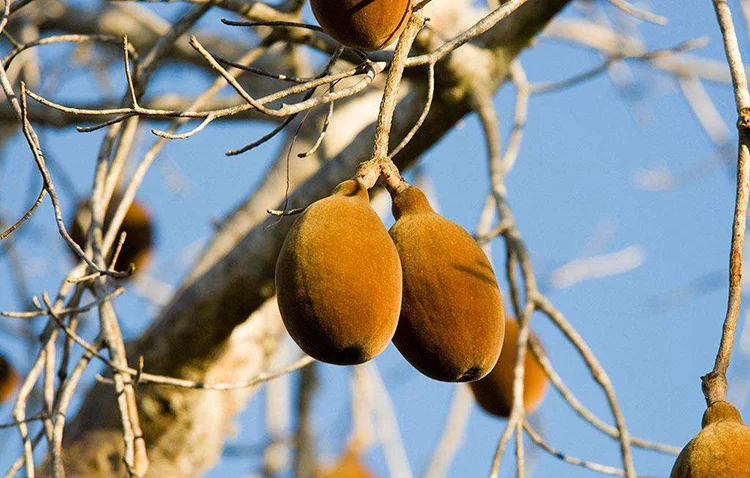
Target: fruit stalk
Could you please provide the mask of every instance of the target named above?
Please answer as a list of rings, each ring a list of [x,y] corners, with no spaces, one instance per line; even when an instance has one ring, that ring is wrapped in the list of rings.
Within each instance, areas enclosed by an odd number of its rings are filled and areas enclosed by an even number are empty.
[[[702,389],[708,405],[724,399],[726,395],[727,383],[726,374],[730,361],[741,302],[742,251],[744,246],[748,201],[750,194],[750,92],[748,92],[747,79],[729,6],[725,1],[713,0],[714,7],[721,30],[725,51],[733,81],[736,105],[739,116],[737,125],[739,132],[739,139],[737,169],[737,187],[730,254],[728,304],[719,348],[713,370],[702,378]]]
[[[410,18],[404,31],[399,38],[390,67],[381,103],[375,136],[373,153],[371,159],[361,164],[356,176],[360,178],[368,189],[372,188],[381,176],[389,191],[397,193],[405,189],[408,185],[403,181],[397,168],[389,158],[388,150],[393,118],[397,102],[397,97],[404,70],[405,63],[415,38],[425,23],[425,16],[419,11],[415,11]]]

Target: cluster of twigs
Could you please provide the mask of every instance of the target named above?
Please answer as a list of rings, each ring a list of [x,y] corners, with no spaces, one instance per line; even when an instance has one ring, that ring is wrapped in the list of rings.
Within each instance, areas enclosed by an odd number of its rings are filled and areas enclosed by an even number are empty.
[[[294,120],[320,106],[327,106],[321,128],[313,146],[299,157],[313,156],[325,140],[336,102],[355,101],[357,96],[376,87],[384,87],[370,159],[353,171],[371,188],[380,180],[389,188],[399,190],[404,184],[394,159],[409,146],[429,118],[440,75],[451,75],[452,55],[460,49],[478,48],[498,24],[521,10],[528,0],[510,0],[499,5],[469,28],[447,40],[428,23],[422,10],[428,2],[417,3],[410,21],[394,52],[368,55],[338,45],[313,26],[300,23],[302,2],[290,0],[275,8],[262,2],[196,1],[177,21],[158,31],[157,38],[145,52],[134,44],[137,38],[102,32],[59,34],[19,42],[7,30],[35,1],[5,2],[0,21],[0,31],[12,49],[0,62],[0,84],[11,109],[0,111],[0,121],[20,125],[44,183],[38,197],[20,219],[0,233],[0,241],[8,240],[33,216],[48,195],[51,199],[58,231],[81,262],[67,274],[54,298],[43,292],[31,311],[2,313],[6,318],[26,320],[47,317],[44,332],[12,413],[23,444],[23,454],[5,474],[13,477],[23,466],[30,478],[38,472],[33,449],[46,439],[52,476],[64,476],[63,441],[68,410],[82,377],[93,359],[103,363],[108,373],[98,381],[114,387],[121,424],[125,466],[129,476],[145,476],[150,464],[135,389],[146,384],[198,390],[226,391],[248,389],[300,369],[314,362],[305,356],[286,366],[231,383],[194,380],[147,372],[149,365],[141,356],[136,367],[131,366],[113,300],[125,291],[118,281],[134,271],[115,271],[113,266],[126,238],[117,232],[146,174],[168,141],[193,138],[215,122],[248,118],[276,124],[272,131],[260,139],[225,153],[232,156],[255,149],[285,131]],[[476,239],[484,244],[502,237],[507,259],[505,270],[513,311],[520,320],[513,409],[498,443],[489,476],[498,477],[504,451],[515,433],[517,476],[525,476],[524,434],[545,452],[570,464],[613,475],[637,477],[631,451],[633,446],[670,454],[679,452],[673,447],[630,436],[611,381],[588,344],[539,287],[529,254],[510,207],[505,180],[519,156],[531,96],[570,87],[601,74],[617,75],[614,65],[625,69],[628,61],[644,62],[677,78],[708,135],[721,147],[728,137],[700,82],[729,80],[724,68],[715,63],[688,56],[688,51],[703,45],[703,40],[688,41],[667,49],[649,50],[636,39],[622,36],[599,23],[564,20],[551,25],[544,34],[580,43],[605,54],[599,66],[563,81],[547,84],[530,84],[519,61],[508,66],[508,77],[517,88],[513,127],[506,148],[501,147],[500,120],[491,100],[497,85],[473,83],[469,102],[481,119],[488,152],[489,192]],[[17,88],[8,73],[11,66],[36,48],[70,43],[103,45],[121,56],[126,84],[120,103],[71,107],[52,100],[21,82]],[[97,160],[90,199],[93,218],[86,249],[75,243],[66,228],[62,207],[34,123],[66,125],[93,119],[99,123],[76,127],[82,133],[106,129]],[[524,360],[527,349],[538,358],[553,385],[582,419],[619,443],[622,460],[621,469],[570,456],[549,445],[527,420],[522,405]],[[721,351],[714,371],[706,381],[707,399],[721,398],[739,306],[739,273],[747,200],[747,109],[750,105],[744,73],[726,4],[716,0],[717,10],[723,29],[741,118],[737,208],[732,250],[730,304]],[[529,325],[534,311],[546,316],[577,350],[606,397],[614,422],[613,427],[585,407],[556,373],[549,358],[529,338]],[[143,98],[149,83],[160,62],[177,56],[198,65],[216,79],[198,98],[171,102],[164,98]],[[226,25],[254,29],[260,38],[257,44],[238,59],[227,59],[215,41],[184,38],[214,6],[243,15],[248,21],[223,21]],[[277,73],[255,65],[278,46],[293,48],[305,46],[328,55],[329,59],[317,75]],[[458,445],[470,401],[464,389],[457,389],[453,410],[427,475],[443,476]],[[417,120],[392,150],[392,126],[401,85],[416,78],[423,83],[426,100]],[[167,122],[166,128],[150,130],[157,138],[133,170],[107,228],[102,226],[143,120]],[[240,79],[245,72],[288,87],[256,97]],[[82,314],[97,310],[100,330],[95,340],[87,341],[77,331]],[[620,0],[609,0],[622,11],[648,22],[663,24],[665,19]],[[29,397],[40,381],[44,400],[40,412],[28,413]],[[397,447],[391,453],[400,477],[411,474]],[[376,368],[357,371],[363,383],[377,382]],[[237,95],[228,102],[216,97],[227,84]],[[28,424],[41,420],[41,430],[33,436]],[[76,363],[73,359],[76,345],[84,352]],[[92,302],[82,303],[86,290],[94,296]],[[295,212],[287,209],[272,211],[279,216]],[[198,124],[178,133],[187,122]],[[44,108],[31,107],[29,97]],[[383,420],[392,431],[397,424]]]

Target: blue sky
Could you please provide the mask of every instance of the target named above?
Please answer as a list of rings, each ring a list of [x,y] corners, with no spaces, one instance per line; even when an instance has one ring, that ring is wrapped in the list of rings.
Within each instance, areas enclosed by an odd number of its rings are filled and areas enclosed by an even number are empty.
[[[678,174],[706,164],[716,154],[671,77],[633,63],[640,103],[625,98],[604,75],[570,89],[532,97],[526,134],[519,160],[508,180],[509,199],[540,276],[577,257],[603,226],[614,231],[600,252],[612,252],[636,244],[646,251],[645,263],[632,272],[548,292],[550,297],[582,334],[611,376],[632,434],[682,447],[698,430],[704,406],[698,378],[712,367],[726,305],[726,272],[735,183],[727,168],[717,164],[701,169],[699,174],[668,192],[645,191],[634,187],[634,175],[645,169],[666,168]],[[212,219],[217,219],[254,186],[280,144],[268,144],[251,156],[225,158],[222,151],[264,133],[264,126],[231,125],[210,128],[191,140],[171,143],[145,181],[140,197],[151,207],[158,221],[159,239],[156,260],[148,272],[161,281],[175,285],[185,270],[180,254],[210,235]],[[432,181],[444,215],[472,230],[477,220],[487,183],[484,147],[476,117],[470,116],[421,159]],[[395,404],[408,456],[416,475],[423,471],[438,438],[453,387],[427,379],[410,368],[392,346],[377,360]],[[617,444],[574,416],[556,392],[551,389],[536,417],[551,445],[574,455],[610,465],[620,465]],[[691,38],[706,36],[712,41],[694,55],[723,60],[720,39],[710,0],[654,3],[653,10],[669,18],[667,27],[645,25],[640,29],[651,48],[665,48]],[[56,233],[49,204],[45,204],[21,236],[19,247],[35,294],[55,290],[68,262]],[[315,401],[321,454],[336,455],[346,434],[348,406],[347,369],[323,365],[322,384]],[[535,315],[532,322],[558,372],[590,409],[610,422],[605,399],[572,348],[542,315]],[[597,65],[600,59],[591,51],[554,41],[544,41],[520,57],[531,82],[557,81]],[[485,476],[503,423],[473,408],[466,439],[452,467],[450,477]],[[45,143],[54,146],[54,156],[73,177],[79,195],[86,191],[101,133],[82,135],[69,129],[46,131]],[[17,137],[3,151],[6,157],[0,165],[0,208],[13,218],[28,204],[32,162],[24,143]],[[720,283],[663,310],[654,307],[654,299],[708,274],[718,274]],[[117,299],[129,332],[135,334],[157,312],[144,299],[134,296]],[[229,442],[249,446],[261,442],[261,401],[256,399],[238,421],[240,433]],[[539,453],[533,477],[584,477],[592,474]],[[673,458],[638,450],[634,456],[639,473],[668,476]],[[259,461],[251,456],[224,458],[211,476],[235,476],[252,471]],[[727,124],[733,125],[735,116],[731,90],[727,85],[705,84]],[[6,259],[0,257],[0,309],[18,309]],[[495,99],[505,131],[510,127],[514,90],[506,86]],[[18,339],[0,334],[0,346],[22,370],[26,359]],[[158,91],[174,87],[173,77],[185,72],[172,67],[158,74]],[[737,2],[730,2],[736,13],[741,47],[747,51],[749,43]],[[86,79],[74,79],[66,87],[66,98],[92,86]],[[367,461],[379,476],[386,476],[380,453],[373,451]],[[504,252],[499,241],[494,249],[495,269],[502,270]],[[0,467],[4,469],[17,451],[0,449]],[[17,443],[17,431],[0,431],[3,442]],[[511,476],[513,457],[505,458],[503,476]],[[196,90],[203,82],[180,83],[180,90]],[[0,406],[0,422],[10,418],[10,406]],[[202,24],[218,28],[218,14],[207,18]],[[165,16],[180,7],[158,7]],[[175,193],[173,179],[179,175],[181,190]]]

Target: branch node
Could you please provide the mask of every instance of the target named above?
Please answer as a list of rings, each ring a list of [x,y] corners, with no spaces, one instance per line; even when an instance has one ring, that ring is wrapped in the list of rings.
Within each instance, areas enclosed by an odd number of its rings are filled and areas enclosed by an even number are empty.
[[[725,400],[727,388],[727,380],[725,375],[715,371],[713,371],[701,377],[702,387],[703,393],[705,397],[707,405],[710,405],[715,402]]]
[[[746,133],[750,132],[750,107],[746,108],[742,108],[739,112],[739,115],[737,123],[737,128],[742,132]]]

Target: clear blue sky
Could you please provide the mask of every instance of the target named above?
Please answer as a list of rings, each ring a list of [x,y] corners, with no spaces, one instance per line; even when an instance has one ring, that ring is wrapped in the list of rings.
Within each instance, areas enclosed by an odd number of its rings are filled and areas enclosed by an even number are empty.
[[[704,406],[698,378],[713,364],[726,304],[725,285],[734,184],[726,166],[713,165],[670,192],[649,192],[634,187],[633,178],[639,170],[665,167],[679,174],[707,163],[716,153],[680,94],[674,79],[633,63],[640,101],[637,105],[617,91],[605,75],[573,88],[532,98],[526,135],[520,158],[508,181],[510,201],[540,276],[578,256],[601,224],[615,225],[614,233],[601,252],[615,251],[636,243],[648,254],[642,266],[628,274],[582,283],[567,289],[550,291],[550,297],[586,339],[611,376],[632,434],[682,447],[698,430]],[[172,143],[149,175],[140,194],[158,218],[159,244],[151,275],[175,285],[185,270],[178,256],[186,247],[209,236],[212,219],[218,218],[255,185],[279,144],[268,144],[251,155],[227,160],[222,151],[262,134],[263,128],[233,125],[214,126],[191,140]],[[486,189],[485,153],[476,118],[471,116],[422,159],[434,183],[444,215],[472,230]],[[394,400],[409,458],[416,475],[424,470],[448,408],[451,386],[419,376],[391,347],[377,360]],[[549,392],[537,416],[552,446],[583,458],[619,467],[618,445],[576,417],[554,390]],[[666,27],[644,26],[641,30],[652,49],[668,47],[690,38],[708,36],[712,42],[695,55],[724,59],[710,0],[654,3],[654,10],[670,19]],[[56,234],[48,202],[27,227],[20,245],[34,292],[54,291],[69,263]],[[535,314],[533,323],[559,373],[593,411],[610,422],[607,404],[580,359],[544,317]],[[324,365],[323,382],[315,401],[321,454],[336,454],[349,426],[336,416],[347,413],[347,369]],[[598,57],[588,50],[546,40],[521,57],[531,82],[559,80],[598,64]],[[486,476],[497,439],[505,424],[473,409],[465,442],[450,471],[453,477]],[[0,166],[0,208],[14,218],[27,204],[32,162],[25,145],[18,137],[2,152],[7,156]],[[82,135],[71,130],[46,132],[45,144],[55,145],[54,157],[76,178],[78,193],[86,191],[101,133]],[[718,272],[720,284],[663,311],[652,306],[654,297]],[[126,297],[117,301],[127,329],[134,333],[157,312],[139,297]],[[238,420],[240,434],[229,442],[249,446],[261,441],[259,399]],[[592,474],[540,453],[533,477],[584,477]],[[638,450],[635,455],[639,473],[668,476],[673,458]],[[239,476],[253,470],[258,461],[252,457],[225,458],[211,476]],[[705,85],[727,123],[734,125],[732,94],[728,85]],[[0,309],[18,308],[6,259],[0,259]],[[505,87],[496,99],[506,132],[512,113],[513,90]],[[22,370],[26,359],[17,340],[0,333],[0,349],[8,351]],[[185,72],[172,68],[159,74],[159,91],[174,87],[174,76]],[[737,13],[741,46],[748,53],[749,41],[736,2],[730,2]],[[4,471],[18,448],[2,446],[0,466]],[[371,453],[368,461],[380,477],[386,474],[379,453]],[[66,98],[92,84],[77,79],[68,85]],[[185,187],[176,195],[168,181],[178,170]],[[18,443],[17,431],[0,431],[2,443]],[[504,252],[499,242],[495,248],[495,267],[501,271]],[[511,454],[504,459],[504,477],[514,471]],[[10,419],[10,406],[0,406],[0,423]],[[646,120],[633,116],[633,111],[647,111]],[[165,15],[181,7],[157,8]],[[203,23],[217,26],[218,14]]]

